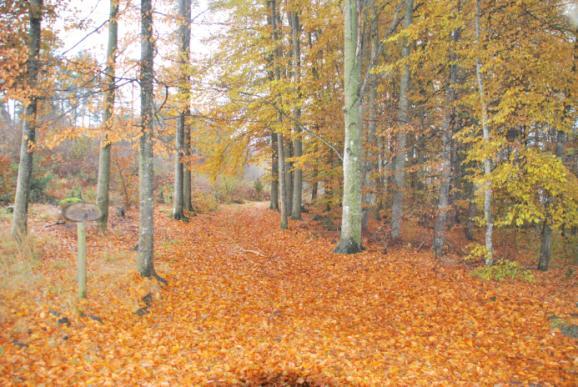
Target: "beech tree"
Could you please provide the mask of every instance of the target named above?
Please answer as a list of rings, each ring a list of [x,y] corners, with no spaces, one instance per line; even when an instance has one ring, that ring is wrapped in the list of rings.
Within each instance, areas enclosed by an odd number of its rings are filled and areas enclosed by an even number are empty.
[[[450,196],[450,186],[452,175],[452,154],[454,145],[452,138],[457,119],[455,104],[456,94],[457,72],[458,70],[457,65],[458,59],[455,53],[455,42],[458,40],[460,31],[458,27],[450,32],[449,38],[451,42],[448,51],[448,78],[445,89],[445,99],[444,116],[441,129],[442,144],[441,155],[441,169],[437,211],[434,229],[434,235],[433,248],[434,252],[437,257],[444,255],[445,236],[448,215],[450,208],[449,204]],[[454,17],[458,16],[460,6],[459,1],[455,8],[448,12]]]
[[[291,30],[292,60],[292,81],[296,90],[297,104],[293,109],[293,134],[294,138],[293,145],[293,157],[298,160],[303,154],[302,131],[299,123],[301,119],[300,97],[301,97],[300,89],[301,75],[301,29],[299,11],[297,6],[293,4],[293,9],[288,14]],[[291,218],[297,220],[301,219],[302,196],[303,190],[303,171],[298,162],[295,167],[293,181],[293,189],[291,193],[292,199],[292,206]]]
[[[492,168],[489,154],[483,161],[483,166],[485,179],[484,183],[484,218],[486,227],[485,238],[485,261],[487,265],[493,264],[493,233],[492,200],[492,190],[490,177]],[[488,115],[485,89],[484,88],[484,81],[482,71],[482,62],[478,54],[476,61],[476,75],[480,104],[482,133],[483,143],[488,147],[490,140],[490,130],[488,120]],[[476,41],[478,45],[478,50],[481,51],[482,38],[481,35],[481,0],[476,0],[475,15],[475,31]]]
[[[175,160],[175,171],[173,197],[173,218],[177,220],[185,219],[184,210],[191,210],[191,178],[190,169],[182,160],[190,155],[191,146],[190,141],[190,129],[189,125],[190,113],[190,75],[187,67],[190,59],[191,12],[191,0],[179,0],[179,17],[182,18],[179,27],[179,64],[180,68],[179,93],[182,100],[180,104],[181,107],[177,121],[175,140],[176,145]]]
[[[288,202],[290,198],[289,192],[287,187],[288,179],[288,174],[286,160],[286,142],[283,133],[283,115],[280,110],[277,114],[278,118],[278,130],[276,134],[277,146],[278,182],[278,186],[280,217],[280,227],[284,229],[288,228],[288,223],[289,207]],[[271,19],[272,35],[274,47],[273,51],[274,81],[281,81],[282,77],[281,59],[282,51],[280,44],[281,34],[278,5],[276,0],[270,0]]]
[[[141,109],[140,123],[141,129],[139,144],[139,230],[138,253],[138,272],[145,277],[150,277],[156,275],[153,262],[154,252],[154,204],[153,179],[154,175],[153,164],[153,125],[154,103],[154,88],[153,51],[154,47],[153,28],[153,17],[152,0],[141,0],[141,51],[139,80],[141,89],[140,95]]]
[[[29,201],[31,180],[33,168],[33,159],[36,143],[36,138],[38,98],[37,82],[40,64],[41,26],[43,7],[43,0],[30,0],[29,5],[28,55],[27,68],[28,96],[27,96],[20,152],[20,157],[16,187],[15,200],[12,224],[12,234],[19,242],[23,241],[27,234],[27,226]]]
[[[118,20],[119,4],[118,0],[110,0],[110,7],[108,31],[108,39],[106,59],[106,67],[104,72],[105,80],[104,110],[103,117],[104,132],[102,135],[99,158],[97,182],[97,205],[102,215],[98,222],[101,230],[106,232],[109,212],[109,193],[111,161],[111,144],[107,132],[109,132],[113,126],[116,85],[115,73],[118,38]]]
[[[410,76],[410,66],[407,62],[402,68],[399,91],[398,125],[401,126],[397,134],[396,143],[397,149],[394,161],[394,183],[391,222],[391,240],[395,243],[400,239],[403,219],[403,204],[405,184],[405,166],[407,154],[406,149],[407,136],[406,131],[409,124],[409,98]],[[412,24],[413,10],[413,0],[405,0],[405,15],[403,21],[404,28],[408,28]],[[410,51],[410,44],[407,38],[404,41],[402,49],[402,58],[408,58]]]
[[[361,54],[362,50],[359,27],[359,17],[360,11],[357,0],[345,0],[343,5],[344,15],[344,91],[345,101],[344,110],[345,132],[343,159],[343,187],[342,218],[340,240],[334,252],[349,254],[361,251],[362,247],[361,235],[362,217],[362,198],[361,194],[362,172],[362,153],[361,142],[362,120],[360,88],[361,82]]]

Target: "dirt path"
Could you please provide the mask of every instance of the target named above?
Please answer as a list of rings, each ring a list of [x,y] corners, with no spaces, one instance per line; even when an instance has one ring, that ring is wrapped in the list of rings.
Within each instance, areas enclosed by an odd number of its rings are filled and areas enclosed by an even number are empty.
[[[18,366],[31,361],[37,377],[31,377],[19,368],[23,378],[30,382],[45,380],[122,384],[147,381],[155,385],[165,383],[183,385],[215,383],[221,385],[244,383],[315,383],[366,385],[402,384],[409,385],[440,383],[445,384],[546,383],[569,385],[575,382],[578,352],[572,340],[550,331],[546,320],[549,314],[567,312],[573,307],[572,290],[556,290],[537,284],[491,284],[472,279],[463,269],[440,267],[427,255],[402,252],[386,256],[368,252],[352,256],[333,255],[330,241],[316,237],[305,223],[295,222],[287,232],[278,231],[278,216],[260,204],[224,208],[215,213],[197,216],[173,232],[174,240],[164,242],[159,249],[159,262],[170,270],[164,273],[170,285],[156,294],[149,312],[141,317],[121,312],[102,324],[89,321],[80,326],[61,347],[51,352],[43,347],[8,366],[4,364],[3,372],[18,372]]]

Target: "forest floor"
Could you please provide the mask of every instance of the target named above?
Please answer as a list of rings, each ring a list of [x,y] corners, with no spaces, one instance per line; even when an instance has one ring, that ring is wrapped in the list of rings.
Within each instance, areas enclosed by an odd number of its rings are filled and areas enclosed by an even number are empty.
[[[112,231],[105,237],[89,229],[89,299],[76,301],[74,277],[75,226],[54,223],[57,212],[42,206],[34,207],[31,228],[37,239],[27,258],[7,241],[9,219],[0,219],[2,268],[0,278],[0,385],[41,384],[189,385],[193,384],[240,385],[331,385],[530,384],[575,385],[578,375],[578,352],[576,341],[551,328],[551,315],[576,317],[577,278],[558,270],[537,274],[535,283],[485,282],[472,277],[465,265],[436,262],[427,250],[405,246],[384,254],[381,247],[369,243],[366,252],[350,256],[332,254],[336,235],[323,232],[308,213],[305,221],[292,222],[288,231],[278,230],[278,216],[263,203],[222,207],[218,211],[193,217],[187,224],[170,221],[167,207],[157,210],[156,270],[168,281],[167,287],[134,275],[136,214],[132,211],[127,219],[112,218]]]

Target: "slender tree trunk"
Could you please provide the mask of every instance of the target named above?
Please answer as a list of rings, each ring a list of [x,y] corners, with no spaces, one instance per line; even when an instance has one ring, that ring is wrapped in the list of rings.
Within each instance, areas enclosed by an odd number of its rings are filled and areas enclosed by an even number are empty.
[[[14,238],[20,243],[22,243],[27,234],[27,222],[31,180],[33,167],[33,154],[36,141],[37,110],[38,92],[36,89],[38,76],[41,38],[41,25],[43,6],[43,0],[31,0],[29,6],[29,14],[30,18],[28,36],[28,58],[27,67],[28,85],[32,92],[31,96],[26,107],[20,153],[20,159],[17,179],[12,227],[11,231]]]
[[[445,233],[447,226],[449,207],[449,201],[452,167],[452,154],[453,146],[452,141],[453,129],[455,122],[455,111],[454,102],[456,98],[456,93],[454,87],[457,80],[457,67],[456,63],[458,59],[450,46],[449,63],[449,81],[446,92],[446,105],[444,121],[442,125],[442,152],[441,157],[442,165],[441,172],[437,214],[434,229],[433,251],[437,258],[444,255]],[[459,28],[452,32],[451,40],[456,43],[459,38]],[[458,3],[458,12],[460,7]]]
[[[401,237],[401,230],[403,218],[403,205],[405,181],[406,141],[406,127],[409,123],[409,99],[408,95],[410,79],[410,69],[407,63],[402,70],[400,86],[398,121],[400,127],[397,134],[397,150],[394,162],[394,183],[392,208],[391,231],[391,239],[395,244]],[[412,24],[413,10],[413,0],[405,0],[405,14],[403,24],[406,29]],[[409,42],[405,41],[402,50],[402,57],[407,58],[410,53],[410,47]]]
[[[183,204],[184,210],[190,212],[194,211],[192,196],[192,173],[191,168],[189,163],[184,163],[183,170]],[[191,129],[189,120],[190,116],[190,110],[188,107],[183,119],[184,125],[184,138],[183,143],[184,153],[185,157],[189,158],[195,152],[192,146],[191,137]]]
[[[279,211],[279,184],[278,145],[278,137],[277,133],[272,132],[271,135],[272,157],[271,164],[272,180],[271,178],[270,209]]]
[[[288,229],[288,208],[287,175],[287,167],[285,154],[286,150],[286,145],[282,132],[276,133],[277,143],[277,154],[278,176],[278,187],[280,218],[280,225],[281,229]],[[281,77],[280,59],[281,55],[279,23],[278,9],[276,0],[269,0],[269,4],[271,12],[272,37],[275,45],[273,56],[274,74],[275,80],[279,81]],[[278,115],[278,121],[281,127],[283,118],[281,112]]]
[[[179,30],[181,47],[180,48],[183,66],[181,75],[182,77],[182,88],[181,93],[185,95],[184,109],[180,114],[184,114],[183,120],[184,152],[184,157],[189,158],[193,153],[193,149],[191,141],[190,104],[191,93],[190,84],[190,75],[187,66],[190,62],[190,47],[191,25],[191,0],[178,0],[187,2],[179,6],[185,6],[181,13],[184,19],[184,23]],[[192,175],[191,168],[189,163],[184,163],[183,170],[183,209],[190,212],[194,211],[192,200]]]
[[[314,181],[313,181],[311,189],[311,201],[313,204],[317,200],[318,194],[319,183],[317,179],[318,177],[318,167],[314,167],[313,174]]]
[[[181,220],[185,218],[184,213],[184,166],[182,160],[184,153],[184,127],[185,117],[183,113],[180,113],[177,119],[175,137],[176,152],[175,155],[175,170],[173,194],[173,206],[172,217],[176,220]]]
[[[272,130],[271,137],[271,177],[270,200],[270,209],[279,211],[279,173],[278,166],[279,168],[278,159],[278,135]],[[269,65],[268,76],[270,81],[275,80],[275,52],[268,56],[268,67]],[[268,0],[267,3],[268,10],[267,21],[268,25],[273,29],[273,21],[275,15],[273,9],[273,0]],[[273,30],[271,36],[274,41],[276,32]]]
[[[361,42],[358,21],[360,12],[357,0],[344,0],[344,64],[345,104],[344,109],[345,135],[343,165],[343,181],[342,220],[340,240],[335,249],[336,253],[352,254],[361,251],[362,247],[361,235],[362,221],[362,196],[361,192],[362,176],[362,150],[361,141],[362,119],[360,90],[361,82]]]
[[[281,221],[280,225],[281,229],[288,229],[288,209],[287,204],[288,198],[286,184],[287,179],[286,177],[287,173],[286,172],[285,154],[284,138],[282,134],[278,132],[277,137],[278,153],[279,187],[278,189],[280,193],[280,213]]]
[[[485,157],[483,163],[485,179],[484,186],[484,217],[486,225],[485,240],[486,255],[485,264],[489,265],[493,264],[493,221],[491,205],[492,195],[492,190],[490,178],[491,172],[491,161],[490,157]],[[481,112],[482,134],[482,139],[484,144],[489,144],[490,140],[490,129],[488,123],[488,116],[482,71],[482,63],[479,56],[476,62],[476,74]],[[478,50],[482,50],[481,39],[481,29],[480,25],[481,11],[481,0],[476,0],[475,31],[478,46]]]
[[[543,222],[541,237],[541,245],[538,266],[538,270],[547,271],[549,267],[552,251],[552,235],[553,233],[552,226],[549,221],[548,213]],[[565,139],[565,133],[561,131],[557,131],[556,137],[555,155],[563,162]],[[546,196],[546,207],[549,204],[550,198]]]
[[[442,132],[442,151],[441,158],[442,164],[441,171],[437,214],[434,229],[434,234],[433,249],[436,256],[440,257],[444,255],[445,233],[449,208],[449,192],[451,177],[451,150],[452,146],[451,135],[452,137],[451,128],[453,117],[451,105],[447,109],[448,111],[444,120]],[[447,97],[448,104],[453,103],[453,98]],[[449,94],[454,92],[448,91]]]
[[[102,215],[98,222],[101,232],[106,232],[109,214],[109,193],[110,181],[111,159],[111,144],[108,138],[108,133],[111,129],[113,124],[116,82],[115,78],[116,56],[118,37],[118,18],[119,5],[118,0],[110,0],[110,7],[108,37],[107,52],[107,63],[105,71],[106,87],[104,101],[104,132],[101,141],[98,170],[97,185],[97,196],[96,203]]]
[[[293,162],[288,160],[293,157],[293,145],[291,140],[292,139],[288,138],[284,140],[285,148],[284,156],[285,160],[285,180],[286,198],[287,214],[291,216],[292,210],[292,198],[294,177],[293,168]],[[280,121],[282,121],[282,117],[280,117]]]
[[[180,79],[179,92],[183,98],[182,106],[177,121],[175,139],[176,148],[174,185],[173,200],[173,219],[180,220],[185,218],[184,212],[186,204],[185,201],[185,170],[189,171],[188,189],[190,193],[190,169],[186,167],[182,159],[187,156],[187,149],[190,153],[190,141],[185,145],[185,132],[190,131],[187,120],[190,114],[190,78],[188,74],[187,65],[189,61],[191,22],[191,0],[179,0],[179,15],[182,19],[179,28],[179,51]]]
[[[465,236],[467,240],[472,241],[474,240],[474,229],[475,227],[474,218],[476,215],[475,192],[475,188],[473,182],[466,182],[466,191],[468,203],[468,210],[465,229]]]
[[[370,71],[368,75],[368,99],[367,103],[368,115],[367,149],[366,152],[364,176],[364,183],[365,189],[363,197],[364,206],[363,207],[362,229],[367,230],[370,212],[376,217],[378,211],[376,204],[376,180],[373,175],[378,168],[376,161],[377,159],[376,151],[378,148],[376,132],[377,124],[377,105],[376,101],[377,91],[377,75]],[[374,1],[371,6],[370,39],[371,43],[370,60],[370,67],[375,66],[379,47],[378,24],[378,16],[377,7]]]
[[[291,22],[293,80],[296,86],[298,97],[301,97],[300,87],[301,77],[301,44],[300,40],[301,32],[300,18],[296,9],[288,15]],[[303,172],[301,167],[295,167],[293,174],[292,209],[291,218],[297,220],[301,219],[302,198],[303,186]],[[300,158],[303,154],[303,146],[301,129],[299,125],[294,125],[293,129],[295,137],[293,144],[294,158]],[[294,122],[299,122],[301,118],[301,110],[298,105],[293,111]]]
[[[154,176],[153,165],[153,146],[152,142],[154,98],[153,91],[153,33],[152,0],[141,0],[141,61],[140,68],[141,104],[141,133],[139,147],[139,211],[140,219],[138,253],[138,271],[143,277],[155,276],[153,257],[154,226],[153,211],[154,198],[153,185]]]

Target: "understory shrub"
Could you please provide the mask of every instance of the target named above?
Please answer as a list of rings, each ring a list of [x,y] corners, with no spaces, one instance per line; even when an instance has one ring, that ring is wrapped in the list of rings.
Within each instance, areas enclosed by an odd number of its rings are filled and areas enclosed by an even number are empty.
[[[78,197],[74,196],[76,197],[68,197],[61,200],[58,203],[60,207],[65,207],[69,205],[82,202],[82,199]]]
[[[472,271],[472,275],[483,280],[503,281],[504,280],[518,280],[531,283],[535,280],[533,273],[530,270],[526,269],[516,262],[508,260],[502,260],[493,265],[480,267]]]

